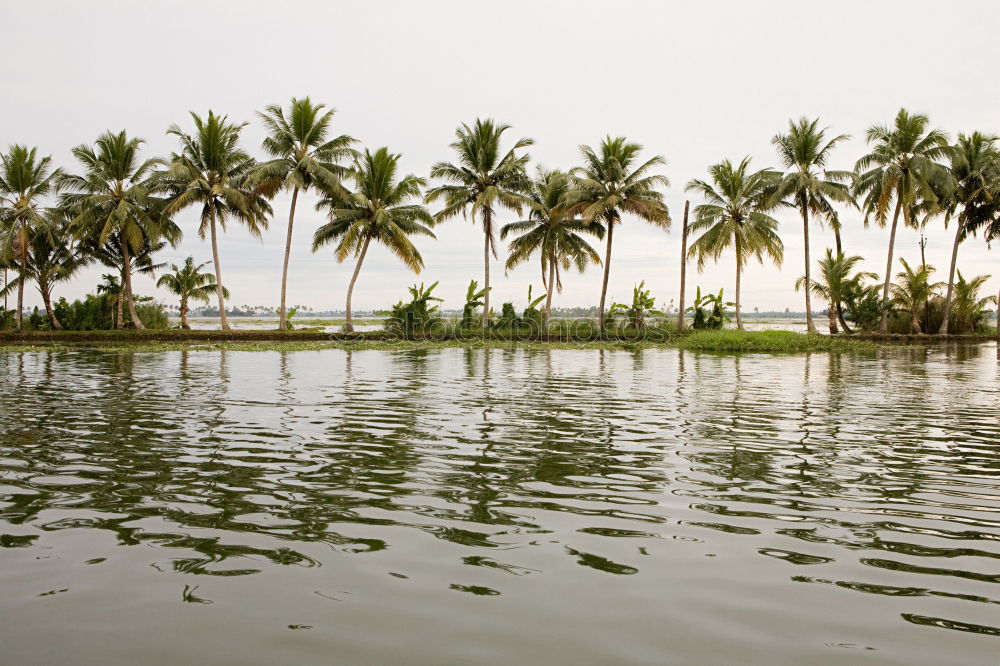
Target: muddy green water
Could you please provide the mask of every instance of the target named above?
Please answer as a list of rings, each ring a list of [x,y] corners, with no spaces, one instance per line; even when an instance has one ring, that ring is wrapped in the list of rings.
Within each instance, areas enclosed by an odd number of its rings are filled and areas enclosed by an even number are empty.
[[[996,664],[1000,657],[1000,366],[995,343],[976,346],[886,349],[871,354],[715,355],[652,349],[639,352],[495,350],[103,353],[87,351],[0,355],[0,664]]]

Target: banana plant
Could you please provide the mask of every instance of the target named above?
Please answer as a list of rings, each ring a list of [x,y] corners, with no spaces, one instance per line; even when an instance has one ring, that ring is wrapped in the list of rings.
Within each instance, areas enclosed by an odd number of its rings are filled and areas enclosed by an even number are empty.
[[[721,288],[717,295],[710,293],[703,295],[700,286],[696,288],[696,296],[692,305],[685,310],[693,315],[692,327],[696,329],[720,329],[731,318],[725,308],[733,306],[734,302],[724,302],[723,297],[724,292]]]
[[[633,290],[633,296],[631,305],[619,303],[612,303],[608,313],[609,318],[613,320],[624,318],[628,326],[637,329],[645,328],[647,316],[664,316],[661,311],[654,309],[655,299],[651,294],[651,290],[644,288],[646,282],[642,281]]]

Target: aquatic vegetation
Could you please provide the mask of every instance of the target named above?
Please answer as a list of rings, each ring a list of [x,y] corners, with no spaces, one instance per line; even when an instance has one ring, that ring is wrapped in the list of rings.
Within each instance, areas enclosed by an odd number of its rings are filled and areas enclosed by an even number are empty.
[[[712,331],[696,331],[677,339],[677,345],[683,349],[720,352],[771,352],[854,351],[873,350],[876,346],[871,341],[829,336],[782,331],[745,331],[729,329]]]

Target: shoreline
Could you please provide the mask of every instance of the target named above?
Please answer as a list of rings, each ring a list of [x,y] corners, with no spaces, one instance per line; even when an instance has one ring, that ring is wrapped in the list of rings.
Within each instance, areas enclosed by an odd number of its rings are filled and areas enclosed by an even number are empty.
[[[733,329],[668,333],[658,330],[639,332],[635,335],[543,335],[494,331],[486,335],[473,333],[457,336],[453,334],[404,337],[391,331],[373,331],[350,333],[332,333],[314,330],[287,331],[267,330],[167,330],[147,330],[6,332],[0,333],[0,353],[86,349],[110,351],[238,350],[247,351],[344,349],[363,350],[411,350],[457,347],[472,348],[593,349],[636,350],[646,348],[681,348],[695,351],[750,352],[868,351],[881,346],[929,346],[953,343],[981,343],[996,340],[994,335],[864,334],[813,335],[786,331],[740,331]]]

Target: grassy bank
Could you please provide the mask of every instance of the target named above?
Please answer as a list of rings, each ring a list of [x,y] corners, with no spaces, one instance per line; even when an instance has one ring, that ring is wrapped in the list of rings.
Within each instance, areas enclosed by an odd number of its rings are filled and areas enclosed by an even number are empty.
[[[486,334],[405,339],[385,330],[350,334],[332,334],[313,331],[185,331],[179,330],[145,331],[121,331],[0,333],[0,352],[13,352],[91,348],[106,351],[236,350],[246,351],[344,349],[365,350],[411,350],[456,347],[473,348],[578,349],[601,349],[634,350],[659,347],[676,347],[695,351],[718,352],[751,352],[861,351],[875,349],[875,341],[858,337],[809,335],[783,331],[696,331],[670,335],[658,334],[643,337],[632,332],[627,335],[584,336],[554,335],[546,336],[519,334],[515,331],[491,331]]]
[[[690,350],[720,352],[796,352],[819,351],[847,351],[875,349],[874,341],[835,336],[814,335],[785,331],[762,331],[716,330],[714,331],[697,331],[677,338],[676,346]]]

